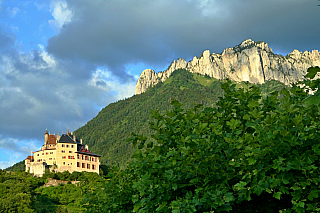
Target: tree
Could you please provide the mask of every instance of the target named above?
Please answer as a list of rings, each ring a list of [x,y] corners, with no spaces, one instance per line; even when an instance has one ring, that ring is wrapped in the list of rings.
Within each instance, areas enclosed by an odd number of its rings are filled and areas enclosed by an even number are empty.
[[[319,161],[320,153],[320,126],[319,122],[320,108],[320,93],[318,89],[313,96],[307,93],[320,87],[320,79],[312,80],[320,69],[316,67],[309,69],[306,77],[311,79],[298,83],[306,85],[302,88],[294,84],[290,89],[284,89],[279,93],[274,91],[268,96],[262,97],[259,88],[254,85],[245,84],[242,88],[238,89],[229,81],[223,84],[224,96],[220,98],[216,108],[203,108],[200,104],[189,110],[182,109],[180,104],[177,100],[172,101],[174,108],[163,115],[158,111],[153,111],[152,116],[155,121],[150,123],[150,128],[155,131],[150,140],[142,135],[134,135],[129,139],[137,148],[133,156],[133,160],[125,170],[110,170],[110,179],[100,184],[90,195],[87,199],[88,205],[88,211],[123,212],[228,212],[301,212],[310,211],[315,212],[320,210],[320,202],[318,185],[320,181]]]

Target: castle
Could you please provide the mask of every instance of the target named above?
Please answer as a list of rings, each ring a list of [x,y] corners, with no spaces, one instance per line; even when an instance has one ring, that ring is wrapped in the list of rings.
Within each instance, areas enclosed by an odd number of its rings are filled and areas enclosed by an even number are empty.
[[[33,156],[28,156],[25,161],[26,171],[32,173],[36,176],[40,177],[44,174],[46,169],[57,172],[69,171],[71,173],[75,171],[80,172],[84,171],[91,172],[95,172],[99,174],[99,161],[100,155],[90,152],[88,146],[82,144],[82,139],[78,140],[73,133],[69,133],[69,129],[66,134],[62,134],[60,137],[59,132],[56,136],[53,134],[48,134],[48,131],[46,129],[44,144],[40,151],[33,152]]]

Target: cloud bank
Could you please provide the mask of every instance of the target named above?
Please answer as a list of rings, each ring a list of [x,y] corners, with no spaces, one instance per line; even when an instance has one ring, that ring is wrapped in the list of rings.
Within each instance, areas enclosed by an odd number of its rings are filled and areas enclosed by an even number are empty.
[[[191,1],[183,0],[171,1],[167,0],[159,1],[142,0],[132,1],[128,0],[108,1],[91,1],[67,0],[68,7],[73,13],[72,21],[62,27],[60,33],[49,39],[47,49],[49,53],[61,58],[73,60],[80,59],[87,62],[108,67],[116,75],[124,78],[128,77],[124,69],[123,64],[142,62],[151,66],[163,66],[164,62],[168,63],[178,57],[190,58],[196,54],[201,54],[203,50],[208,49],[214,52],[221,52],[224,48],[236,45],[248,38],[255,40],[263,40],[272,46],[276,46],[279,51],[288,53],[294,49],[309,50],[319,47],[319,39],[315,36],[318,31],[317,22],[320,13],[315,1],[284,0],[258,1],[249,0],[243,1],[234,0],[228,1]]]

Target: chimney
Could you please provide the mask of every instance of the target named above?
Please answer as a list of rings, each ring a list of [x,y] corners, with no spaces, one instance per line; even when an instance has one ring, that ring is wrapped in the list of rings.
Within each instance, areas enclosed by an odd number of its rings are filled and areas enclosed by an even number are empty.
[[[56,139],[58,142],[60,140],[60,136],[58,131]]]
[[[88,150],[89,150],[88,145],[85,145],[85,149]]]
[[[76,136],[72,134],[73,135],[73,139],[76,143]]]
[[[82,139],[80,139],[80,143],[82,144]]]
[[[67,131],[67,135],[70,135],[69,130],[68,128]]]

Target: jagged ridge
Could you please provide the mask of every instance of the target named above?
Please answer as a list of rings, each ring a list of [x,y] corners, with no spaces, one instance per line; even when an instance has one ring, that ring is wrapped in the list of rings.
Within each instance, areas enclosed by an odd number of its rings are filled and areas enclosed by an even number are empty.
[[[286,56],[274,54],[271,48],[264,42],[257,42],[247,39],[240,44],[232,48],[227,48],[220,54],[212,53],[211,55],[209,50],[205,50],[202,55],[198,58],[196,56],[189,62],[182,58],[173,61],[166,71],[157,73],[153,70],[149,69],[144,70],[141,74],[136,85],[135,94],[140,94],[146,91],[151,86],[164,81],[169,78],[172,73],[179,68],[183,68],[193,73],[198,73],[219,79],[224,79],[228,78],[235,81],[248,81],[251,83],[263,83],[270,80],[277,80],[287,85],[298,80],[302,80],[308,68],[312,66],[320,66],[320,54],[317,50],[301,52],[297,50],[293,51]]]

